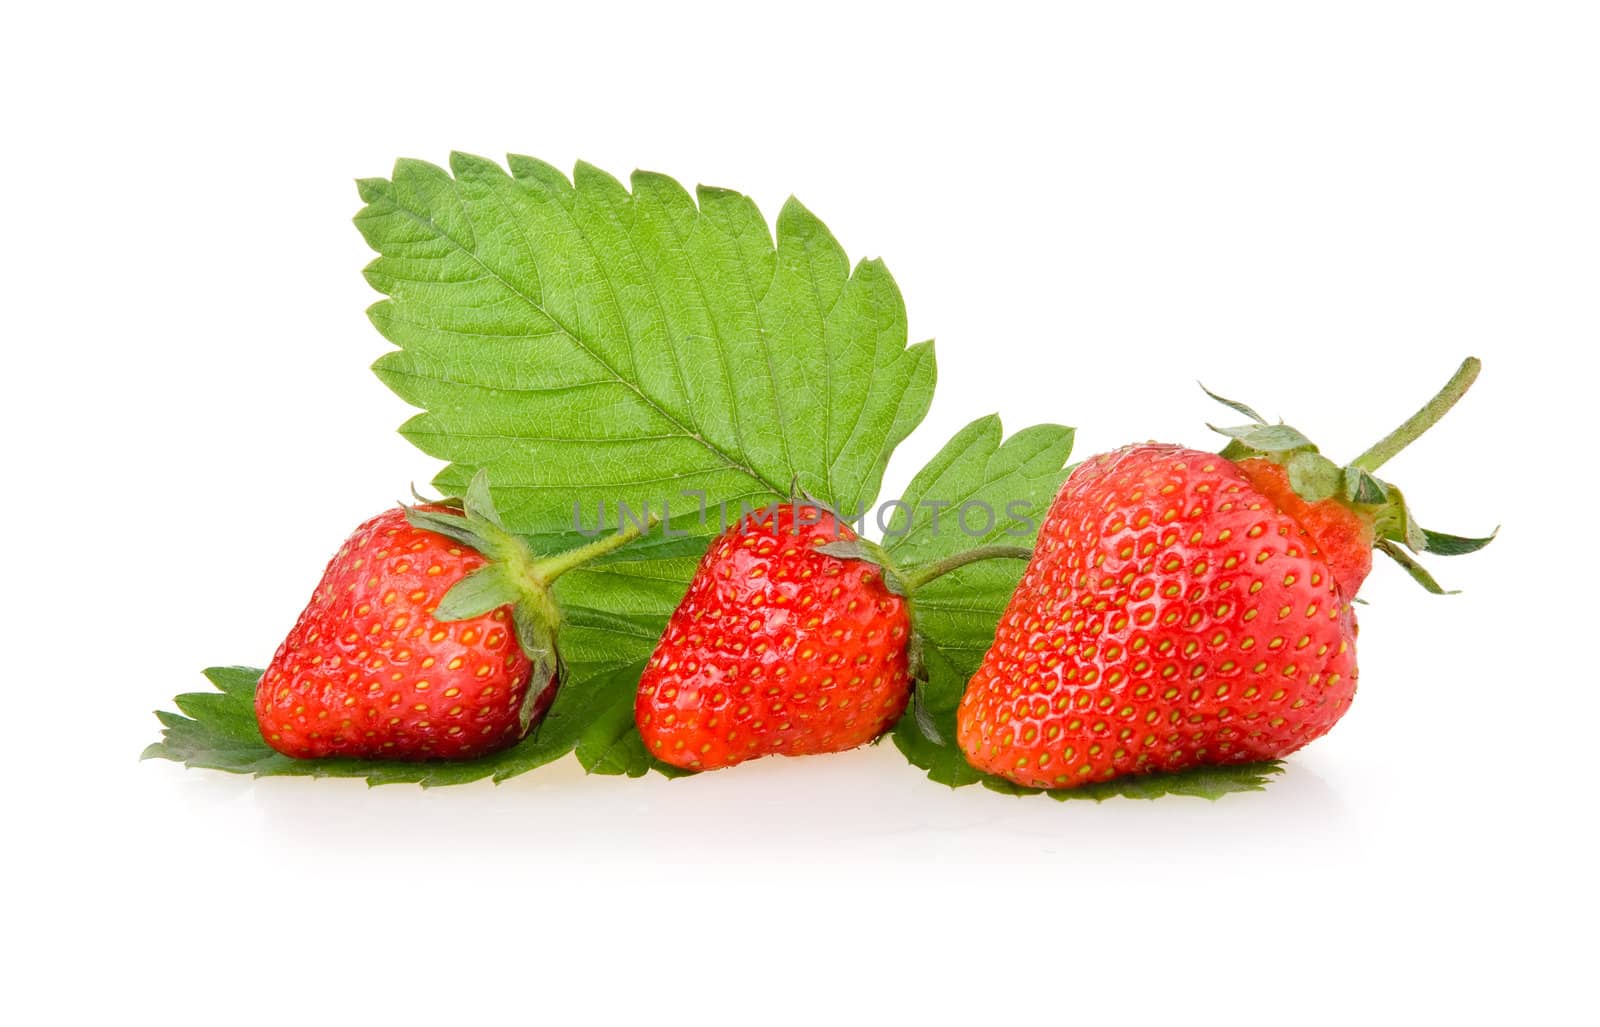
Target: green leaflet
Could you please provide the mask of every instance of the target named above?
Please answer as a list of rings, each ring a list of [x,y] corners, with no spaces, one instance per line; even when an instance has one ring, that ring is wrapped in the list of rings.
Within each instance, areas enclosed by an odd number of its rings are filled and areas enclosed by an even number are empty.
[[[483,158],[453,153],[449,172],[418,160],[397,161],[392,179],[362,179],[357,226],[379,256],[365,269],[369,283],[388,296],[368,311],[375,326],[399,348],[376,361],[375,372],[400,397],[423,409],[400,430],[424,452],[451,462],[435,481],[444,492],[457,495],[477,468],[488,468],[508,527],[521,533],[571,528],[576,504],[590,522],[603,501],[613,527],[617,504],[673,503],[675,519],[694,506],[681,492],[702,491],[714,502],[762,504],[799,488],[842,509],[858,509],[875,499],[890,452],[925,416],[936,374],[931,342],[910,346],[900,293],[881,261],[850,262],[824,225],[792,198],[778,216],[776,242],[751,199],[727,190],[701,187],[693,197],[669,177],[637,171],[628,189],[604,172],[580,162],[571,181],[547,163],[513,155],[507,170]]]
[[[1049,791],[1045,794],[1058,801],[1086,799],[1098,802],[1115,797],[1150,800],[1169,795],[1180,795],[1215,800],[1232,793],[1264,790],[1271,778],[1283,772],[1282,762],[1274,760],[1246,764],[1198,767],[1184,772],[1152,774],[1084,785],[1073,789]],[[1005,781],[1007,787],[996,789],[1017,794],[1032,794],[1031,790],[1018,788]],[[996,787],[987,779],[986,786]]]
[[[1003,441],[1000,419],[990,415],[960,430],[913,480],[904,499],[915,515],[892,521],[891,532],[904,532],[884,543],[899,566],[923,565],[974,545],[1010,539],[1004,533],[1017,528],[1002,517],[1007,504],[1022,499],[1032,520],[1020,542],[1030,543],[1067,473],[1063,468],[1072,447],[1073,429],[1048,424],[1028,428]],[[924,770],[931,781],[956,787],[979,783],[997,791],[1016,795],[1037,793],[977,770],[968,764],[956,743],[955,714],[966,684],[993,640],[996,627],[1025,568],[1021,561],[991,560],[961,568],[926,585],[915,597],[915,614],[923,639],[923,657],[928,679],[921,686],[924,719],[931,722],[932,736],[910,710],[893,729],[893,742],[912,764]],[[1123,779],[1046,793],[1056,799],[1155,798],[1169,793],[1215,799],[1228,792],[1258,790],[1280,769],[1278,763],[1259,763]],[[989,535],[978,539],[959,529],[959,506],[964,502],[983,503],[1002,515]],[[936,518],[924,500],[936,500],[953,504]]]

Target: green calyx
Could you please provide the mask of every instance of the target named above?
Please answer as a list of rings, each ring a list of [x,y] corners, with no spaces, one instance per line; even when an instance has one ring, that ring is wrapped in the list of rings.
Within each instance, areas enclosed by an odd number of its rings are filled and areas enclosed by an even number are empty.
[[[507,605],[511,608],[514,633],[521,649],[533,667],[520,712],[522,727],[526,729],[542,695],[558,681],[562,662],[556,642],[562,616],[551,592],[554,582],[567,571],[628,544],[655,523],[653,516],[645,528],[634,527],[566,552],[547,557],[537,556],[523,539],[506,529],[493,504],[487,472],[480,469],[473,477],[463,498],[404,507],[407,521],[415,527],[442,535],[483,554],[487,562],[455,583],[440,600],[432,615],[439,621],[460,621],[482,616]]]
[[[1344,467],[1321,454],[1316,446],[1299,430],[1282,423],[1270,424],[1248,405],[1219,396],[1200,386],[1211,398],[1246,416],[1252,423],[1237,427],[1207,426],[1230,440],[1219,454],[1228,460],[1266,459],[1284,466],[1292,490],[1309,503],[1333,499],[1357,512],[1373,525],[1377,550],[1395,560],[1415,580],[1433,594],[1447,592],[1415,559],[1413,554],[1459,555],[1477,551],[1492,541],[1496,533],[1477,538],[1434,532],[1420,527],[1399,488],[1375,476],[1376,470],[1433,426],[1458,402],[1477,378],[1482,362],[1469,356],[1440,391],[1414,415]]]

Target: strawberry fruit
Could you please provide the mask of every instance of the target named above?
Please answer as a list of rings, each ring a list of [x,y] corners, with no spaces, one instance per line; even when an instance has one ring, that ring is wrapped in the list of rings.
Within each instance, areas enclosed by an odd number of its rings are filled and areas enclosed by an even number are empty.
[[[906,646],[912,628],[906,602],[887,588],[880,568],[864,560],[839,558],[821,551],[834,542],[855,539],[854,532],[818,506],[780,504],[763,519],[749,518],[713,541],[642,676],[635,707],[636,722],[649,751],[663,761],[689,769],[715,769],[772,753],[793,756],[852,749],[880,735],[904,711],[912,678]]]
[[[1027,558],[1027,549],[1003,546],[981,547],[910,574],[895,569],[881,548],[861,538],[830,511],[813,501],[779,504],[734,526],[712,542],[642,676],[635,706],[635,721],[650,753],[667,763],[693,770],[716,769],[770,754],[796,756],[848,750],[877,738],[903,714],[919,669],[910,597],[921,584],[978,558]]]
[[[257,724],[266,743],[286,755],[304,758],[467,759],[499,750],[524,737],[549,709],[559,684],[560,662],[555,640],[560,618],[549,589],[560,573],[629,541],[637,532],[620,533],[566,554],[540,560],[502,525],[491,503],[486,476],[480,471],[463,502],[395,508],[361,524],[330,561],[312,597],[265,672],[254,696]]]
[[[1042,525],[1034,555],[1001,620],[994,643],[970,682],[957,712],[957,740],[972,765],[1027,787],[1066,788],[1125,775],[1279,758],[1325,733],[1348,709],[1357,685],[1353,599],[1371,567],[1373,547],[1396,559],[1427,589],[1443,591],[1407,551],[1452,554],[1474,551],[1491,541],[1428,532],[1416,525],[1399,490],[1372,475],[1380,465],[1438,420],[1472,383],[1479,363],[1470,358],[1431,404],[1347,467],[1336,466],[1293,427],[1268,424],[1247,406],[1221,399],[1254,423],[1220,431],[1232,439],[1220,454],[1167,445],[1135,445],[1085,461],[1066,480]]]

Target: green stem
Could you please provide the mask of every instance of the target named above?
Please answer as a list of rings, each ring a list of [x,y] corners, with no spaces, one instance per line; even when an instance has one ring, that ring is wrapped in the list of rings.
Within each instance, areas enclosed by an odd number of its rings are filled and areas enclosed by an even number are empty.
[[[659,523],[659,516],[652,514],[645,525],[632,524],[615,534],[569,551],[538,560],[531,567],[533,574],[547,586],[563,574],[585,563],[614,551],[635,540]]]
[[[1475,357],[1468,357],[1442,389],[1418,412],[1355,459],[1350,465],[1369,472],[1374,472],[1439,421],[1467,391],[1478,376],[1482,363]]]
[[[913,593],[923,585],[947,573],[975,562],[998,558],[1027,560],[1034,554],[1030,547],[998,545],[987,545],[958,553],[901,576],[907,592]]]

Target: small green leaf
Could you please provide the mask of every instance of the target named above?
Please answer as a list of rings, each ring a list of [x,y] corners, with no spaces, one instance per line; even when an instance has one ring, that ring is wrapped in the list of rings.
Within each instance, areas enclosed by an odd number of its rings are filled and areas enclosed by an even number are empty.
[[[1402,504],[1401,510],[1402,520],[1402,543],[1413,552],[1418,553],[1426,551],[1428,542],[1425,530],[1417,523],[1411,514],[1409,506],[1404,504],[1403,498],[1398,501]]]
[[[1049,792],[1051,798],[1061,801],[1088,799],[1098,802],[1114,797],[1149,800],[1171,795],[1196,797],[1215,801],[1228,794],[1264,790],[1271,778],[1283,772],[1281,760],[1250,763],[1199,767],[1175,773],[1160,773],[1127,777]]]
[[[409,488],[415,505],[420,506],[433,506],[442,507],[464,513],[465,503],[460,497],[452,497],[430,498],[420,495],[413,482]]]
[[[1286,425],[1249,425],[1237,427],[1220,427],[1208,425],[1211,430],[1234,440],[1253,451],[1272,454],[1315,448],[1309,439],[1296,429]]]
[[[1388,499],[1388,494],[1383,484],[1370,473],[1354,466],[1347,466],[1344,471],[1344,496],[1349,502],[1360,505],[1375,505],[1383,503]]]
[[[927,674],[924,657],[925,644],[920,631],[913,629],[907,643],[907,663],[908,675],[913,682],[925,681]]]
[[[1378,538],[1391,540],[1417,553],[1424,551],[1427,545],[1426,535],[1421,527],[1414,519],[1403,493],[1390,483],[1374,478],[1370,478],[1383,495],[1383,500],[1373,511],[1375,532]]]
[[[1431,531],[1425,529],[1421,530],[1425,540],[1424,551],[1445,556],[1469,554],[1482,549],[1495,539],[1499,531],[1498,527],[1490,536],[1478,538],[1466,537]]]
[[[873,562],[874,558],[868,547],[865,539],[857,537],[840,539],[815,547],[818,552],[840,559],[852,559]]]
[[[912,716],[914,724],[925,740],[934,746],[946,746],[948,741],[941,732],[926,702],[926,692],[923,681],[917,680],[913,684],[912,703]]]
[[[463,510],[468,519],[485,521],[495,528],[504,528],[493,501],[488,472],[480,468],[471,478],[463,496]]]
[[[516,601],[521,595],[520,590],[510,578],[503,565],[491,563],[480,567],[457,581],[443,596],[433,613],[435,619],[448,622],[475,618]]]
[[[475,529],[467,517],[460,515],[413,507],[405,507],[406,521],[413,527],[435,533],[476,550],[484,543],[482,537]]]
[[[1066,477],[1064,465],[1071,452],[1074,429],[1048,424],[1025,428],[1002,441],[1002,425],[998,415],[988,415],[966,425],[915,475],[904,496],[893,504],[883,544],[894,564],[904,567],[923,567],[974,547],[992,543],[1031,545],[1039,524]],[[1023,565],[1006,561],[990,561],[955,572],[954,576],[1000,563],[1013,582],[1020,577]],[[960,585],[944,585],[944,592],[961,593]],[[926,587],[937,590],[946,580],[942,578]]]
[[[1210,398],[1226,406],[1247,417],[1259,425],[1264,425],[1268,423],[1262,416],[1251,407],[1241,402],[1222,397],[1212,392],[1201,383],[1197,383]]]
[[[1225,459],[1236,463],[1242,460],[1260,456],[1257,452],[1235,439],[1231,439],[1219,452],[1219,456]]]
[[[981,782],[987,777],[968,763],[956,743],[956,710],[969,675],[952,661],[952,655],[959,657],[969,654],[929,646],[925,650],[926,680],[918,685],[917,692],[920,696],[920,712],[914,707],[909,716],[904,716],[893,730],[892,739],[896,747],[910,763],[924,771],[929,780],[952,787],[960,787]]]
[[[530,675],[519,712],[519,720],[524,730],[528,727],[547,689],[556,685],[562,678],[563,665],[555,640],[556,625],[550,622],[548,611],[528,601],[519,601],[512,607],[512,618],[518,643],[524,655],[530,662]]]
[[[1446,590],[1432,577],[1430,573],[1407,552],[1391,540],[1385,538],[1378,540],[1375,548],[1387,555],[1397,563],[1419,584],[1434,595],[1457,594],[1456,590]]]
[[[1295,454],[1287,461],[1286,468],[1290,485],[1293,491],[1308,502],[1316,502],[1327,499],[1337,494],[1343,484],[1343,471],[1337,464],[1316,452],[1302,451]]]

